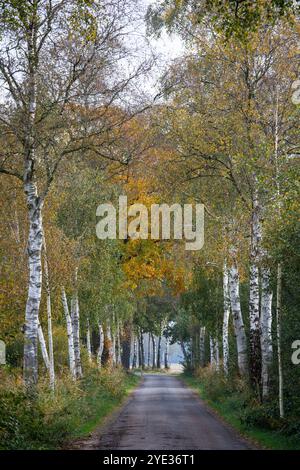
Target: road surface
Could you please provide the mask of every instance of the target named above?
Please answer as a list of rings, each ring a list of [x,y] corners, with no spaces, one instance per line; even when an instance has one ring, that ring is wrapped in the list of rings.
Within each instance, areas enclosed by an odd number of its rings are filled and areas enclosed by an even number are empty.
[[[142,383],[135,391],[132,396],[113,422],[107,425],[100,433],[85,444],[81,443],[81,448],[112,450],[138,449],[147,450],[164,450],[187,449],[191,450],[202,449],[216,450],[221,449],[247,449],[252,448],[215,416],[200,399],[177,378],[169,375],[146,374]]]

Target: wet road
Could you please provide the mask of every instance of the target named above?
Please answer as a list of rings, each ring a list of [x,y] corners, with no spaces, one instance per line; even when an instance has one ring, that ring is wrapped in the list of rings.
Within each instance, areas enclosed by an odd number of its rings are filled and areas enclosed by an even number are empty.
[[[195,395],[191,390],[187,388],[175,376],[147,374],[141,386],[136,390],[131,398],[114,421],[102,431],[102,435],[88,448],[109,449],[113,450],[138,449],[146,450],[203,449],[211,450],[224,449],[249,449],[248,444],[238,436],[218,419]]]

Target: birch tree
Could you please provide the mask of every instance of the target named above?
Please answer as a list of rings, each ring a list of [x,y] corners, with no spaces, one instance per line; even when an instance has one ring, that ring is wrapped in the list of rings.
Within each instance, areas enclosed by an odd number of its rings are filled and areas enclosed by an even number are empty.
[[[223,366],[225,375],[229,374],[228,373],[229,351],[228,335],[228,331],[230,311],[230,306],[229,283],[229,279],[227,266],[225,261],[223,267],[223,268],[223,300],[224,304],[223,321],[222,335],[223,353]]]

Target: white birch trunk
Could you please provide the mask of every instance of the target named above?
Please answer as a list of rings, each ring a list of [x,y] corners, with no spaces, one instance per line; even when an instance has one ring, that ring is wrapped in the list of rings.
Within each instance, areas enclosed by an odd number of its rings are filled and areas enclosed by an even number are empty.
[[[45,238],[43,239],[44,253],[44,267],[45,283],[47,299],[47,313],[48,333],[48,337],[49,359],[49,381],[50,387],[53,391],[55,388],[55,380],[54,357],[53,343],[52,320],[51,297],[48,262],[46,246]]]
[[[166,338],[165,350],[164,359],[164,365],[165,369],[168,369],[169,367],[169,340],[170,339]]]
[[[87,326],[86,339],[87,349],[88,359],[90,363],[92,362],[92,358],[91,343],[91,339],[90,324],[88,319],[87,321]]]
[[[219,343],[218,339],[214,339],[214,347],[215,359],[216,371],[219,372],[220,368],[220,362],[219,347]]]
[[[225,375],[228,375],[229,354],[228,331],[229,324],[230,308],[229,282],[228,273],[226,262],[224,262],[223,273],[223,302],[224,306],[223,319],[222,338],[223,352],[223,367]]]
[[[215,368],[216,367],[215,354],[215,347],[214,340],[212,336],[211,335],[209,339],[210,349],[210,362],[211,368]]]
[[[107,361],[110,366],[113,364],[114,364],[114,350],[112,334],[111,329],[110,323],[108,320],[106,330],[108,349],[108,361]]]
[[[262,291],[261,296],[261,318],[260,322],[261,328],[261,344],[262,366],[261,374],[262,390],[262,395],[264,399],[269,395],[270,369],[272,362],[273,353],[272,344],[272,300],[273,294],[270,285],[270,268],[262,268],[261,273],[261,287]]]
[[[67,330],[68,344],[69,364],[71,376],[75,379],[76,378],[75,363],[74,341],[73,338],[73,330],[71,317],[69,311],[67,299],[64,287],[62,287],[62,300],[63,306],[66,322]]]
[[[133,354],[132,367],[134,370],[137,366],[137,341],[136,336],[134,336],[133,345]]]
[[[121,348],[120,331],[120,324],[121,323],[117,322],[117,364],[120,365],[121,363]]]
[[[29,275],[29,284],[28,291],[25,314],[24,337],[24,381],[27,388],[29,389],[35,386],[38,380],[38,357],[37,352],[38,330],[38,315],[40,306],[42,287],[42,266],[41,255],[43,238],[42,215],[42,205],[37,193],[37,188],[35,183],[29,181],[24,184],[24,190],[27,198],[27,202],[29,219],[29,231],[27,251],[28,255]]]
[[[38,337],[42,354],[43,360],[48,371],[50,367],[50,365],[49,358],[47,350],[47,348],[43,332],[41,324],[38,318]]]
[[[230,294],[231,308],[233,319],[237,348],[238,360],[238,366],[240,374],[243,376],[247,375],[248,371],[247,344],[247,342],[242,314],[241,310],[239,288],[239,277],[238,270],[235,260],[231,266],[229,270],[229,290]]]
[[[102,362],[102,355],[104,347],[104,334],[102,325],[99,322],[98,326],[99,332],[99,345],[97,357],[97,361],[99,368],[101,368]]]
[[[201,327],[200,330],[199,346],[200,362],[200,366],[203,367],[204,367],[205,363],[205,335],[206,329],[205,327]]]
[[[155,369],[156,367],[156,342],[155,337],[156,336],[152,335],[152,368]]]
[[[261,236],[262,238],[260,218],[261,208],[258,201],[257,189],[255,187],[253,195],[251,225],[251,239],[250,262],[250,276],[249,285],[250,289],[249,294],[249,310],[250,330],[249,334],[250,338],[250,375],[251,381],[254,387],[259,391],[260,376],[261,372],[260,351],[260,326],[259,303],[259,266],[261,255]]]
[[[280,417],[283,418],[284,416],[284,412],[283,389],[283,373],[282,364],[281,341],[281,312],[282,306],[281,302],[282,294],[282,267],[280,262],[277,267],[277,287],[276,298],[277,296],[276,303],[276,323],[277,345],[277,352],[278,370],[279,388],[278,392],[279,404],[279,409]]]

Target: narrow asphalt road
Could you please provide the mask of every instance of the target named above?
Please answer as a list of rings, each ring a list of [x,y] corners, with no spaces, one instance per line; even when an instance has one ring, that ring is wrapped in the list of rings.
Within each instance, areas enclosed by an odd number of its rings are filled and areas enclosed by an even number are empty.
[[[85,448],[112,450],[139,449],[146,450],[205,449],[209,450],[226,449],[247,449],[251,447],[237,435],[232,430],[222,423],[192,391],[184,386],[176,377],[168,375],[154,375],[146,374],[143,382],[136,390],[114,421],[104,428],[101,435],[91,441]]]

